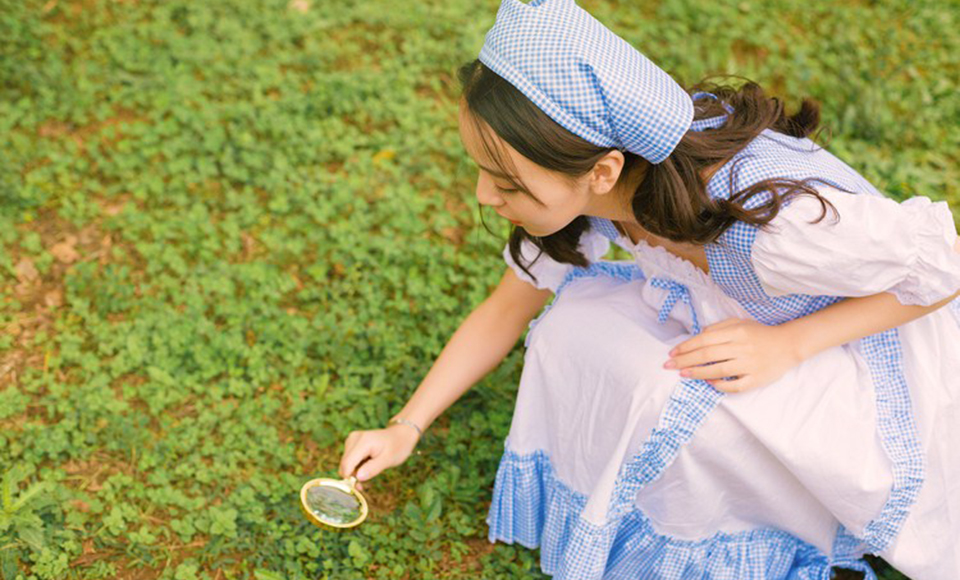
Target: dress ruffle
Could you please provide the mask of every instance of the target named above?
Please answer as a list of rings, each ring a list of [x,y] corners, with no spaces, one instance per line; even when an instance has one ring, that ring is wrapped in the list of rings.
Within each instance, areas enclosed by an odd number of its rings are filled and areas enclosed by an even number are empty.
[[[952,214],[946,202],[933,202],[925,197],[912,197],[900,203],[892,199],[864,194],[853,195],[823,186],[818,192],[836,208],[841,217],[838,222],[830,212],[821,222],[812,223],[821,213],[820,201],[806,196],[795,199],[770,222],[769,229],[758,232],[750,251],[750,260],[765,293],[770,296],[787,296],[793,294],[836,296],[864,296],[889,291],[903,304],[929,306],[955,293],[960,287],[960,254],[955,249],[957,231]]]
[[[960,254],[954,248],[957,238],[957,232],[952,213],[946,202],[933,202],[925,197],[914,197],[905,201],[900,205],[913,211],[918,226],[914,234],[915,260],[905,280],[892,290],[902,304],[929,305],[939,301],[960,289]]]
[[[502,250],[502,256],[506,264],[513,269],[518,277],[539,289],[549,289],[555,292],[564,279],[575,266],[571,264],[562,263],[552,259],[538,248],[528,239],[524,239],[520,246],[520,253],[525,266],[536,279],[533,278],[521,269],[510,253],[508,242]],[[578,245],[578,250],[591,262],[597,261],[606,254],[610,246],[610,241],[598,232],[588,231],[581,236]]]
[[[876,580],[875,574],[863,559],[833,561],[819,549],[781,530],[764,528],[733,534],[719,533],[701,540],[684,540],[657,533],[641,510],[634,509],[619,519],[599,527],[579,517],[587,501],[587,497],[571,489],[556,476],[549,458],[541,449],[521,456],[510,449],[507,442],[496,476],[491,506],[486,521],[489,527],[488,539],[492,542],[518,543],[530,549],[540,547],[541,571],[556,578],[607,580],[631,579],[684,580],[692,578],[707,580],[830,580],[832,567],[838,566],[863,571],[867,580]],[[605,554],[604,561],[593,561],[597,554]],[[610,549],[597,549],[598,544],[608,544]]]

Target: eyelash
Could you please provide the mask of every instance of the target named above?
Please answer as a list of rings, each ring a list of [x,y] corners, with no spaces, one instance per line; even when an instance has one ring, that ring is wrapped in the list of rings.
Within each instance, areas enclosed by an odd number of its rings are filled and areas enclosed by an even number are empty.
[[[540,206],[545,207],[544,203],[525,190],[513,189],[504,189],[494,184],[495,189],[496,189],[502,193],[510,194],[515,193],[521,193],[530,198],[536,205]]]

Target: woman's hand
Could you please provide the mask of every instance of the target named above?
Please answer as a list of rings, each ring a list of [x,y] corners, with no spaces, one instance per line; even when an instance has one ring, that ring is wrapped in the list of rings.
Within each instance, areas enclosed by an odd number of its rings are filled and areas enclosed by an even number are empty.
[[[373,430],[355,431],[349,433],[345,441],[345,449],[340,461],[339,474],[344,479],[352,475],[358,466],[360,467],[356,474],[358,480],[357,489],[364,489],[358,481],[365,481],[377,475],[385,469],[402,464],[411,454],[419,439],[419,434],[411,426],[402,424],[390,424],[387,428]]]
[[[704,328],[700,334],[677,345],[670,353],[671,357],[663,368],[678,369],[682,377],[704,379],[718,390],[726,392],[740,392],[771,384],[781,377],[786,371],[802,362],[801,350],[789,326],[767,326],[750,319],[731,318]]]

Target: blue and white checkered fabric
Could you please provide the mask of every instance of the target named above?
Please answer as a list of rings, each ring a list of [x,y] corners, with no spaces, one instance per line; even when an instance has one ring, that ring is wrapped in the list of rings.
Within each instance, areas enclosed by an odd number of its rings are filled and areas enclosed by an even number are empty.
[[[668,157],[682,137],[690,128],[693,117],[693,102],[690,95],[664,71],[571,0],[532,0],[528,5],[516,0],[502,0],[495,23],[487,33],[478,57],[481,62],[514,86],[561,126],[595,145],[629,150],[653,163],[659,163]]]
[[[691,124],[690,131],[701,131],[718,127],[724,123],[729,115],[733,112],[733,107],[724,102],[722,105],[728,114],[720,116],[696,120]],[[705,97],[711,98],[715,100],[719,100],[717,96],[711,93],[702,91],[693,93],[692,98],[695,102]]]
[[[861,346],[876,387],[879,430],[884,446],[894,465],[894,484],[887,502],[877,517],[866,526],[862,539],[875,553],[884,550],[896,537],[922,485],[925,467],[902,364],[902,352],[897,329],[892,329],[883,333],[862,338]],[[740,191],[765,179],[778,178],[802,179],[815,177],[830,185],[864,195],[882,195],[876,188],[846,164],[808,139],[798,139],[766,130],[713,175],[707,186],[707,192],[713,198],[729,197],[731,182],[735,191]],[[817,296],[797,294],[771,297],[765,293],[753,268],[750,255],[758,228],[742,222],[736,222],[716,242],[705,247],[711,279],[727,294],[734,298],[757,320],[766,324],[780,324],[812,313],[841,300],[841,296]],[[590,217],[591,226],[614,242],[620,234],[609,220]],[[771,196],[768,191],[752,197],[746,207],[756,207]]]
[[[743,578],[795,578],[827,580],[833,566],[860,569],[868,580],[877,579],[861,554],[882,552],[894,541],[924,481],[925,466],[905,377],[898,331],[894,329],[861,339],[861,349],[875,384],[879,435],[893,466],[894,482],[886,504],[858,537],[840,525],[830,556],[780,530],[762,528],[733,535],[720,533],[693,542],[656,534],[634,500],[639,491],[665,471],[724,395],[702,381],[680,381],[667,404],[655,429],[634,456],[624,464],[615,484],[606,524],[598,527],[579,517],[586,499],[571,491],[553,475],[548,457],[541,452],[519,457],[507,448],[498,471],[488,523],[491,541],[517,541],[528,547],[541,546],[541,568],[557,578],[602,579],[640,578],[736,580]],[[713,198],[728,196],[731,183],[735,192],[767,178],[821,178],[827,184],[863,195],[883,195],[851,168],[807,139],[795,139],[766,130],[713,176],[706,189]],[[757,229],[738,221],[707,249],[710,277],[760,322],[776,325],[817,311],[842,297],[801,295],[767,296],[749,260]],[[557,301],[566,286],[578,279],[602,275],[627,281],[646,278],[637,263],[597,261],[585,268],[573,268],[555,292]],[[660,278],[667,309],[683,300],[679,282]],[[615,243],[621,238],[611,220],[590,217],[591,226]],[[725,117],[716,117],[694,125],[696,131],[720,125]],[[754,207],[770,194],[760,194],[746,205]],[[949,305],[960,318],[960,298]]]
[[[522,455],[512,451],[508,439],[495,479],[491,508],[486,519],[489,541],[519,544],[531,549],[539,547],[541,570],[556,580],[630,580],[645,579],[672,580],[725,580],[766,579],[829,580],[834,566],[864,571],[866,580],[878,580],[869,565],[857,555],[846,557],[828,556],[814,546],[782,530],[764,527],[737,533],[718,533],[708,538],[689,540],[656,533],[649,519],[639,510],[630,511],[621,519],[604,526],[595,526],[580,517],[588,498],[567,486],[557,475],[548,454],[541,450]],[[856,554],[856,542],[851,536],[840,534],[834,552]]]

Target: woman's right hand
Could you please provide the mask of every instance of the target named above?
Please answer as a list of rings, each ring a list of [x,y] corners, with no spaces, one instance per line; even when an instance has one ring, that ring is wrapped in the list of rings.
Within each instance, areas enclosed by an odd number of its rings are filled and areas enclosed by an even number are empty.
[[[340,462],[339,471],[340,476],[345,479],[354,474],[355,470],[360,467],[356,474],[358,482],[373,478],[385,469],[402,464],[412,453],[419,439],[419,433],[409,425],[394,423],[383,429],[355,431],[349,433],[345,441],[345,448]],[[362,484],[356,483],[357,489],[362,490]]]

